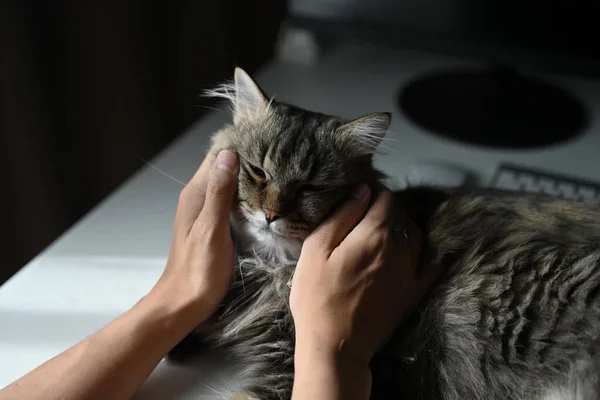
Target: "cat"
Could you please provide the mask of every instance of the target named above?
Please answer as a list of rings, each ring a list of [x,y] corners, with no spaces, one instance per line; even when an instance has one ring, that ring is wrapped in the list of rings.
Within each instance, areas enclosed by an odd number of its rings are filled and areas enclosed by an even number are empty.
[[[446,272],[414,320],[403,326],[372,362],[374,399],[414,399],[474,400],[527,399],[600,399],[600,207],[553,198],[483,190],[421,188],[408,188],[395,195],[423,232],[420,265],[443,264]],[[172,359],[182,358],[199,337],[204,346],[223,348],[245,367],[250,384],[243,390],[249,397],[260,399],[290,399],[293,380],[294,326],[288,304],[291,280],[304,238],[346,198],[353,187],[362,182],[377,187],[385,176],[373,167],[372,158],[390,123],[390,113],[374,113],[351,121],[309,111],[269,99],[252,78],[238,67],[233,82],[211,93],[231,101],[234,121],[215,134],[210,152],[214,155],[225,148],[237,152],[240,161],[238,193],[232,216],[232,228],[239,257],[231,288],[217,314],[171,352]]]

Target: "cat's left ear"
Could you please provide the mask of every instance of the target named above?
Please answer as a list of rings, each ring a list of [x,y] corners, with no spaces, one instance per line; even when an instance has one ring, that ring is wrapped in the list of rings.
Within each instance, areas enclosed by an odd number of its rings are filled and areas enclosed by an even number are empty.
[[[268,108],[268,99],[254,80],[242,69],[238,67],[235,70],[234,76],[235,88],[234,111],[234,124],[235,124],[244,119],[252,119],[261,116]]]
[[[209,97],[223,98],[230,101],[232,106],[234,125],[237,125],[246,121],[251,121],[262,116],[268,111],[269,105],[269,101],[263,92],[253,79],[242,69],[238,67],[234,73],[234,82],[223,84],[214,89],[205,91],[205,95]]]
[[[391,113],[373,113],[343,124],[336,131],[336,136],[345,142],[347,148],[356,155],[366,155],[373,154],[383,139],[391,122]]]

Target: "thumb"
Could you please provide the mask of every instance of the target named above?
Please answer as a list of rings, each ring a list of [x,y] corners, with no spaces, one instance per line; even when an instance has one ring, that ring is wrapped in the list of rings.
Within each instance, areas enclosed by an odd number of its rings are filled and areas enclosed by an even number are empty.
[[[205,201],[201,214],[204,214],[204,218],[211,219],[213,223],[217,226],[224,224],[228,227],[230,212],[237,188],[238,162],[237,156],[233,152],[226,150],[222,150],[218,155],[210,175]]]

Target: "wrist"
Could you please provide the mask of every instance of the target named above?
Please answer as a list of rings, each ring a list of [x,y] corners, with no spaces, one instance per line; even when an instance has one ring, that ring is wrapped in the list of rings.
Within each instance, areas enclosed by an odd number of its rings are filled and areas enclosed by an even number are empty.
[[[139,302],[143,305],[153,310],[163,323],[165,329],[183,332],[184,336],[190,332],[203,322],[210,317],[203,306],[204,303],[199,296],[189,295],[184,291],[159,283]]]
[[[210,318],[215,308],[213,304],[215,301],[207,289],[191,282],[178,276],[163,276],[152,289],[147,296],[155,302],[163,304],[167,309],[167,311],[175,316],[181,316],[185,315],[195,327]]]
[[[329,357],[339,358],[356,365],[369,365],[373,356],[368,350],[367,347],[350,339],[340,339],[340,335],[333,335],[327,331],[320,333],[310,329],[301,330],[296,327],[296,351],[307,352],[311,354],[317,351],[323,355],[328,354]]]
[[[300,398],[315,398],[364,399],[369,398],[372,380],[371,373],[368,362],[356,357],[350,352],[337,348],[308,341],[296,342],[295,357],[295,386],[294,393],[303,392],[307,395],[292,397],[295,399]],[[310,387],[311,395],[307,394],[307,387]]]
[[[334,363],[342,363],[357,369],[369,369],[370,358],[353,350],[346,341],[342,341],[335,343],[323,340],[319,340],[308,338],[296,337],[295,360],[301,362],[305,359],[319,359],[325,362]]]

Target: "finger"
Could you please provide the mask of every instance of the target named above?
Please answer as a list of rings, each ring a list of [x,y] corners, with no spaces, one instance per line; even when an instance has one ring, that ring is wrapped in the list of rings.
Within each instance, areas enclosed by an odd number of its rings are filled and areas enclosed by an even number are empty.
[[[379,194],[374,202],[358,225],[356,230],[349,234],[348,236],[352,236],[356,235],[360,236],[364,236],[366,232],[372,232],[382,228],[391,229],[395,221],[395,212],[392,192],[385,190]]]
[[[209,151],[205,157],[200,167],[196,172],[189,182],[188,186],[197,190],[202,190],[206,191],[206,189],[210,173],[214,164],[217,155],[213,151]]]
[[[311,235],[311,239],[321,244],[328,252],[327,257],[336,248],[354,227],[364,214],[369,202],[371,191],[367,185],[361,184],[354,189],[349,200],[344,204],[330,217],[317,228]]]
[[[408,246],[408,239],[410,231],[409,220],[405,210],[400,207],[395,207],[395,218],[393,218],[392,229],[394,242],[398,245],[396,247]]]
[[[211,169],[214,163],[215,156],[209,152],[206,156],[201,165],[195,173],[192,178],[184,188],[180,195],[175,222],[176,230],[185,230],[186,234],[190,230],[203,207],[205,199],[207,187]]]
[[[204,206],[201,212],[201,218],[212,227],[223,227],[223,229],[229,230],[230,213],[237,189],[238,163],[237,155],[230,151],[224,150],[219,153],[217,157],[208,182]]]

